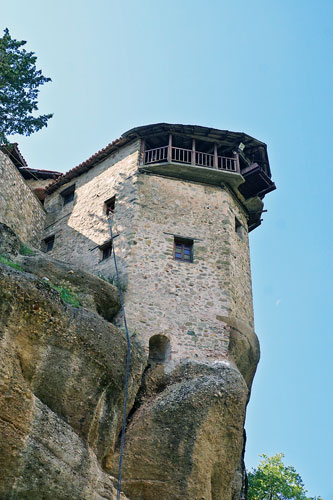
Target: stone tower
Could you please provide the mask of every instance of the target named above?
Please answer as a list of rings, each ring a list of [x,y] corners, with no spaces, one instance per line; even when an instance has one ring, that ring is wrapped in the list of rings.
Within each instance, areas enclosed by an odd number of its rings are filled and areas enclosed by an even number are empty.
[[[120,271],[120,283],[124,291],[127,321],[131,335],[139,340],[146,348],[147,364],[142,376],[142,384],[128,418],[124,452],[123,489],[129,500],[242,500],[245,494],[244,451],[244,418],[252,382],[259,356],[259,344],[254,330],[248,233],[260,225],[264,196],[274,189],[265,144],[245,134],[195,126],[159,123],[132,129],[84,162],[54,181],[46,190],[45,204],[47,218],[43,247],[52,256],[79,266],[111,281],[117,280],[111,252],[115,249]],[[119,448],[111,448],[102,461],[103,470],[112,476],[117,476]],[[111,217],[114,237],[111,242],[108,221]],[[121,316],[115,320],[121,326]]]
[[[45,205],[48,215],[44,244],[52,256],[80,265],[105,278],[114,277],[110,238],[107,217],[112,214],[114,232],[118,235],[114,242],[121,271],[121,282],[125,290],[127,316],[130,330],[142,338],[148,349],[149,341],[154,335],[165,356],[171,363],[184,359],[217,360],[238,354],[233,351],[235,337],[254,335],[254,330],[248,236],[248,232],[260,225],[264,195],[276,188],[271,177],[266,145],[248,135],[197,126],[173,125],[161,123],[133,129],[57,180],[48,189]]]

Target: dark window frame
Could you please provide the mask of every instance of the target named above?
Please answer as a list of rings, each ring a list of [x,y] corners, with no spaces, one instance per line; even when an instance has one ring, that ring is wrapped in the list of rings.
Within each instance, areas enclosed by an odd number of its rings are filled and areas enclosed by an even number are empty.
[[[116,197],[115,195],[113,196],[104,202],[104,209],[106,216],[109,216],[110,214],[114,214],[115,208]]]
[[[235,231],[242,240],[243,234],[243,226],[239,219],[235,216]]]
[[[187,262],[193,263],[193,240],[188,238],[178,237],[174,236],[173,258],[178,261]]]
[[[107,242],[100,246],[99,247],[101,254],[100,262],[106,260],[111,257],[113,247],[112,242],[111,240]]]
[[[60,194],[63,200],[63,205],[65,205],[72,202],[74,200],[75,190],[75,184],[73,184],[61,192]]]
[[[55,235],[51,235],[43,240],[44,247],[44,251],[47,253],[53,250],[55,238]]]

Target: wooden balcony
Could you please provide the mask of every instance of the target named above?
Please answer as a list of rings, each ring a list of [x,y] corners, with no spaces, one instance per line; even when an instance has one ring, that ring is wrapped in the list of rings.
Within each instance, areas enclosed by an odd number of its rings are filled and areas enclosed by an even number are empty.
[[[233,157],[221,156],[217,154],[217,145],[215,144],[213,154],[196,150],[194,139],[192,149],[187,149],[173,146],[171,137],[169,143],[170,144],[146,150],[144,141],[142,145],[140,163],[142,169],[162,175],[217,185],[220,185],[226,182],[236,189],[244,180],[240,172],[240,167],[238,153],[235,153]]]
[[[142,165],[148,165],[166,162],[182,163],[197,166],[216,169],[231,172],[240,173],[238,155],[236,152],[234,157],[225,157],[198,151],[171,146],[162,146],[162,147],[146,150],[142,154]]]

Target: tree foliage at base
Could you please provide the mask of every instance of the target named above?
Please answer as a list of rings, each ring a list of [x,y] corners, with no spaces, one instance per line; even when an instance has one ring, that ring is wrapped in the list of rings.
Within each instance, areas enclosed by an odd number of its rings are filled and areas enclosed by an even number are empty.
[[[12,39],[8,29],[6,28],[3,36],[0,40],[0,143],[8,143],[7,136],[14,134],[29,135],[47,125],[48,120],[52,117],[52,114],[34,116],[33,112],[38,110],[37,103],[37,99],[40,86],[52,80],[50,78],[43,76],[42,72],[36,69],[36,57],[33,52],[28,52],[22,48],[26,43],[25,41],[19,41]]]
[[[322,497],[309,497],[306,495],[307,491],[304,487],[302,479],[293,466],[285,466],[282,460],[284,456],[281,452],[271,457],[261,454],[262,460],[257,468],[248,473],[248,500],[322,500]]]

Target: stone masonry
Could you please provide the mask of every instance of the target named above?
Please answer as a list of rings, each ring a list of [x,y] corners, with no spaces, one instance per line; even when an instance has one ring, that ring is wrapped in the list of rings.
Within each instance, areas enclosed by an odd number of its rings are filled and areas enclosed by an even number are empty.
[[[122,276],[126,277],[124,256],[128,257],[128,246],[127,242],[132,232],[135,204],[135,184],[133,179],[137,173],[139,143],[135,142],[112,155],[89,171],[63,186],[46,198],[45,205],[47,216],[44,238],[55,236],[54,246],[51,255],[57,258],[80,266],[100,276],[111,278],[114,274],[112,259],[102,260],[100,246],[110,240],[110,232],[107,218],[105,212],[105,201],[116,195],[117,199],[116,204],[117,208],[114,222],[120,235],[117,240],[117,245]],[[75,184],[74,200],[68,204],[64,204],[61,194],[62,191]]]
[[[16,144],[8,149],[12,161],[0,152],[0,240],[8,261],[0,265],[2,275],[3,373],[4,396],[1,408],[4,451],[1,455],[0,497],[19,500],[41,494],[45,500],[82,499],[114,499],[120,460],[123,451],[121,498],[135,500],[240,500],[246,496],[244,419],[260,351],[254,327],[248,233],[261,224],[264,195],[275,189],[270,170],[266,144],[246,134],[192,125],[160,123],[133,128],[67,173],[29,169]],[[113,283],[123,291],[131,349],[130,371],[126,371],[129,350],[121,310],[121,296]],[[125,386],[128,390],[127,418],[124,448],[119,445]],[[20,240],[43,251],[27,252]],[[113,261],[116,254],[119,274]]]
[[[141,173],[139,167],[140,141],[135,141],[113,154],[90,170],[60,187],[46,199],[45,206],[48,214],[44,238],[56,236],[51,256],[76,264],[106,278],[114,278],[115,274],[112,258],[101,260],[101,248],[110,238],[104,202],[116,194],[115,212],[112,218],[113,230],[117,236],[114,242],[121,274],[121,284],[126,291],[126,311],[130,332],[138,335],[148,348],[149,338],[158,334],[166,336],[171,342],[171,362],[186,358],[211,360],[225,358],[228,353],[229,333],[230,325],[236,321],[253,332],[253,313],[246,213],[229,188]],[[192,263],[175,261],[173,257],[174,235],[194,240],[194,259]],[[61,193],[75,184],[74,201],[64,205]],[[235,217],[241,226],[235,230]]]
[[[45,211],[40,202],[27,185],[18,170],[7,156],[0,151],[0,222],[8,225],[20,238],[26,245],[39,248],[44,228],[45,216]]]
[[[139,175],[137,181],[138,203],[132,238],[128,243],[131,247],[128,269],[128,286],[126,296],[128,323],[142,335],[145,331],[150,335],[163,334],[171,340],[171,359],[187,358],[198,359],[219,359],[227,355],[229,338],[228,319],[233,315],[253,330],[253,317],[248,242],[245,217],[228,189],[150,175]],[[173,253],[174,235],[193,240],[193,263],[174,260]],[[243,223],[241,235],[235,232],[235,215]]]

